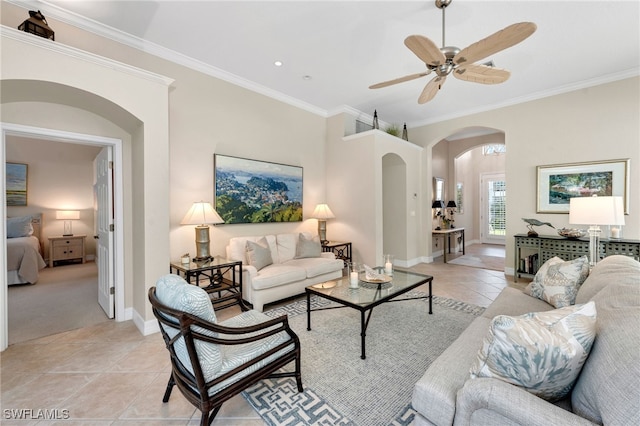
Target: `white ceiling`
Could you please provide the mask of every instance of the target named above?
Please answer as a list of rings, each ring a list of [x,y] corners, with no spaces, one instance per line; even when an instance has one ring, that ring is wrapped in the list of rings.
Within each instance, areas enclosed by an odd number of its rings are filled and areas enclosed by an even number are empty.
[[[144,49],[175,58],[175,52],[185,55],[179,59],[209,73],[313,111],[328,114],[347,106],[363,112],[367,118],[376,110],[381,121],[416,126],[629,77],[640,74],[640,1],[630,1],[482,1],[454,0],[446,10],[446,44],[463,48],[515,22],[530,21],[536,23],[538,30],[525,41],[486,59],[513,72],[509,81],[498,85],[483,85],[449,78],[434,100],[421,106],[416,99],[431,76],[377,90],[367,89],[371,84],[424,70],[424,64],[404,46],[404,39],[410,34],[421,34],[431,38],[438,46],[442,45],[442,14],[432,1],[89,1],[52,0],[48,2],[9,0],[31,9],[39,8],[48,17],[78,22],[77,14],[95,21],[87,24],[93,30],[141,46],[146,42]],[[132,39],[97,24],[103,24],[136,37]],[[276,60],[284,62],[280,68],[273,65]]]

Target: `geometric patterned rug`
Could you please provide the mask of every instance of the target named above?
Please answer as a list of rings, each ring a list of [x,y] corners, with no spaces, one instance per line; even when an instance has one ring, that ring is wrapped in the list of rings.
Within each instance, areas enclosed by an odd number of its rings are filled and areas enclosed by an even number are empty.
[[[473,320],[483,312],[484,308],[441,297],[433,296],[433,315],[428,314],[428,299],[381,304],[374,309],[367,330],[367,359],[360,359],[360,313],[350,308],[312,312],[311,320],[312,330],[307,332],[306,297],[264,313],[271,317],[288,314],[290,326],[300,339],[302,351],[302,377],[304,392],[299,393],[292,378],[264,380],[243,392],[243,396],[268,425],[334,425],[369,426],[410,425],[415,414],[410,404],[414,384],[424,373],[433,360],[448,347]],[[332,303],[325,299],[312,297],[312,307],[328,306]],[[426,296],[424,292],[413,291],[406,294],[404,298]]]

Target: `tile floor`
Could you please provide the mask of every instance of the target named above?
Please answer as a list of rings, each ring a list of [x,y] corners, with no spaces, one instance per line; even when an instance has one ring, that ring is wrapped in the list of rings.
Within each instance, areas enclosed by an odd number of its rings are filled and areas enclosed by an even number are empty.
[[[13,345],[0,354],[1,370],[1,423],[5,425],[20,424],[51,425],[55,424],[110,425],[132,424],[155,425],[198,425],[200,415],[175,388],[169,403],[165,404],[161,402],[170,370],[169,359],[160,334],[142,337],[131,321],[121,323],[109,322]],[[434,276],[433,294],[487,307],[505,286],[523,287],[526,283],[513,283],[511,277],[505,277],[503,272],[446,264],[439,257],[434,263],[416,265],[412,270]],[[223,405],[213,424],[229,426],[243,425],[249,426],[265,424],[240,395]],[[62,421],[37,419],[17,421],[11,417],[30,409],[32,418],[37,416],[37,410],[46,410],[60,420],[68,416],[69,420]],[[477,245],[467,247],[467,253],[494,255],[505,250],[498,246]],[[219,313],[221,319],[237,314],[232,307]]]

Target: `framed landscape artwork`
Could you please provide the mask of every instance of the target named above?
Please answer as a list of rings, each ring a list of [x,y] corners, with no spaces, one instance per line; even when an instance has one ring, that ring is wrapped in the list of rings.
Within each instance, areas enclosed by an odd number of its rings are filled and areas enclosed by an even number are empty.
[[[6,162],[6,206],[27,206],[27,164],[13,163]]]
[[[628,214],[629,168],[630,159],[604,161],[541,166],[537,166],[537,213],[569,213],[569,200],[574,197],[603,196],[623,196],[625,214]]]
[[[214,200],[216,210],[226,224],[241,223],[289,222],[303,221],[302,203],[303,199],[303,171],[301,167],[215,154],[214,159]]]

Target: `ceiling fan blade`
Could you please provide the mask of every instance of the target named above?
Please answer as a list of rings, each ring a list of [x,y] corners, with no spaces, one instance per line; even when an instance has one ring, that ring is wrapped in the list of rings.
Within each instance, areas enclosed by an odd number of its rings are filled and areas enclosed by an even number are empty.
[[[536,24],[529,22],[521,22],[509,26],[477,42],[472,44],[459,52],[453,59],[454,64],[468,64],[476,62],[498,52],[521,42],[535,32],[537,28]]]
[[[436,76],[426,85],[421,94],[418,100],[418,104],[423,104],[428,102],[435,97],[438,91],[444,83],[446,79],[446,76]]]
[[[419,78],[427,75],[432,71],[428,69],[428,71],[420,73],[413,74],[402,77],[387,81],[382,82],[369,86],[370,89],[377,89],[404,82]]]
[[[440,50],[435,43],[426,37],[419,35],[410,35],[405,40],[405,45],[418,57],[427,65],[437,66],[445,63],[446,59],[445,55]]]
[[[510,72],[505,69],[498,68],[477,64],[471,64],[459,67],[453,72],[453,76],[461,80],[485,84],[495,84],[505,82],[510,76]]]

